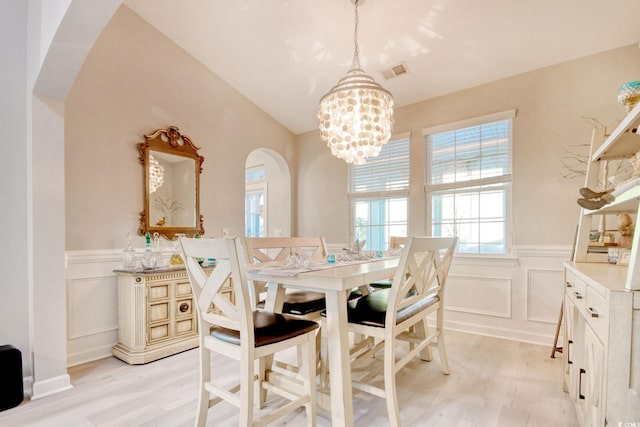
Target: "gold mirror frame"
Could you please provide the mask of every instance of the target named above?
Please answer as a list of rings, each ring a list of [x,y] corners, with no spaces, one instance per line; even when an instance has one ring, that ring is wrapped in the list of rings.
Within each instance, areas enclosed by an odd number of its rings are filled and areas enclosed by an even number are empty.
[[[140,214],[140,225],[137,233],[144,236],[147,231],[153,235],[156,231],[159,235],[172,240],[176,238],[176,234],[182,233],[189,237],[204,234],[203,217],[200,213],[199,185],[204,157],[198,154],[199,147],[195,146],[189,137],[181,134],[178,127],[171,126],[167,129],[159,129],[148,135],[144,135],[146,141],[136,144],[140,154],[139,159],[143,166],[144,172],[144,209]],[[162,219],[151,225],[151,195],[156,189],[151,190],[152,163],[157,164],[157,160],[149,157],[151,151],[158,152],[158,156],[165,156],[169,158],[183,157],[194,160],[195,203],[193,215],[193,226],[178,226],[171,224],[163,225]],[[171,202],[175,209],[187,209],[190,207],[181,207],[179,203]]]

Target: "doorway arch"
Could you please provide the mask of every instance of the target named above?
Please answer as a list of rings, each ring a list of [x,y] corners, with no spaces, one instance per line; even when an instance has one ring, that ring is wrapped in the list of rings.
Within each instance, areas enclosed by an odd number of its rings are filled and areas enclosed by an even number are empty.
[[[262,168],[264,172],[263,178],[253,181],[245,180],[245,201],[251,193],[263,191],[264,202],[264,209],[262,213],[264,221],[264,237],[290,236],[292,228],[291,216],[291,176],[289,167],[283,156],[274,150],[266,148],[258,148],[248,154],[245,164],[245,171],[256,171]],[[245,204],[245,218],[247,214],[247,204]],[[247,228],[245,223],[245,234]]]

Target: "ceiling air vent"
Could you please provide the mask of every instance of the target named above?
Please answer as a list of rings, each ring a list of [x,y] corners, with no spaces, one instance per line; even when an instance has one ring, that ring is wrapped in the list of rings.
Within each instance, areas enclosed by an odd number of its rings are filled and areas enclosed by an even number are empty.
[[[403,62],[399,64],[391,67],[387,69],[382,70],[381,73],[385,80],[388,80],[408,73],[408,69],[405,63],[404,64]]]

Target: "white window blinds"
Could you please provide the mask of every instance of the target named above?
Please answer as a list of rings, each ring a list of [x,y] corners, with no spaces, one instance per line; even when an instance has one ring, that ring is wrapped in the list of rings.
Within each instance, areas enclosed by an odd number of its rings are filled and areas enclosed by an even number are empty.
[[[409,138],[392,141],[384,145],[379,155],[375,157],[367,159],[367,163],[360,165],[349,165],[348,172],[348,192],[352,194],[355,193],[373,193],[404,190],[408,190],[409,186]]]
[[[503,177],[509,180],[511,173],[511,146],[512,120],[508,119],[434,134],[426,135],[425,139],[427,155],[426,164],[428,186],[436,186],[441,184],[462,183],[470,181],[482,181],[490,178]]]

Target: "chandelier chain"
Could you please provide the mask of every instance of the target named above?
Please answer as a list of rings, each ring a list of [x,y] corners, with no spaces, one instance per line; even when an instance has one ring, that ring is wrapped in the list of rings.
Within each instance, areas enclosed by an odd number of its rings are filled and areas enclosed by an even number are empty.
[[[359,22],[358,13],[358,6],[359,0],[355,0],[355,17],[354,34],[353,38],[354,44],[354,54],[351,69],[361,69],[359,57],[358,34],[358,26]]]

